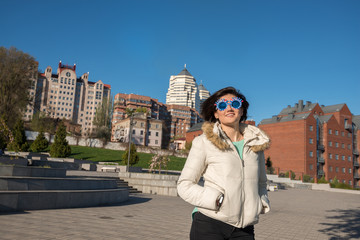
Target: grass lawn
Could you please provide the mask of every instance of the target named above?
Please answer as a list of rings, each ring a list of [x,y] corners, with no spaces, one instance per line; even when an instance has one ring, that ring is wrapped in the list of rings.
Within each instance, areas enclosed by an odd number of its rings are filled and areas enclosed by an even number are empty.
[[[99,162],[116,162],[121,164],[121,158],[125,151],[117,150],[111,150],[107,149],[97,148],[78,146],[71,146],[71,151],[72,153],[70,157],[74,158],[79,159],[89,160]],[[185,163],[185,158],[176,157],[174,156],[170,156],[170,160],[167,170],[176,170],[181,171]],[[143,153],[137,152],[140,159],[138,163],[134,166],[145,168],[149,168],[150,160],[154,154]]]

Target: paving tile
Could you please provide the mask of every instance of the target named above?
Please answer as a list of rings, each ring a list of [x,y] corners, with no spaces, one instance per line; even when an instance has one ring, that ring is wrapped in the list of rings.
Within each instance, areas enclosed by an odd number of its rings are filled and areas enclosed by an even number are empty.
[[[145,194],[130,195],[130,200],[125,203],[109,206],[86,208],[58,209],[30,211],[19,213],[0,213],[0,239],[38,239],[42,240],[53,239],[73,239],[78,240],[82,239],[133,240],[131,239],[156,240],[177,239],[175,240],[189,239],[189,232],[191,224],[191,219],[190,215],[193,207],[179,198]],[[335,239],[353,239],[360,238],[360,210],[359,195],[296,189],[288,189],[269,193],[272,208],[271,212],[260,217],[260,222],[255,227],[256,240],[275,240],[304,239],[308,240]]]

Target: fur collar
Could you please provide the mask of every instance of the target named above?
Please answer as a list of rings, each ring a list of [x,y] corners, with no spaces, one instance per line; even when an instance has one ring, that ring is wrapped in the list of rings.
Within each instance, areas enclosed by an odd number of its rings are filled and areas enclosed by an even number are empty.
[[[252,151],[257,152],[262,151],[270,147],[270,140],[264,132],[258,128],[254,126],[242,123],[240,123],[240,130],[244,136],[245,142],[251,149]],[[207,139],[222,151],[231,150],[230,140],[222,129],[219,123],[204,122],[202,129]]]

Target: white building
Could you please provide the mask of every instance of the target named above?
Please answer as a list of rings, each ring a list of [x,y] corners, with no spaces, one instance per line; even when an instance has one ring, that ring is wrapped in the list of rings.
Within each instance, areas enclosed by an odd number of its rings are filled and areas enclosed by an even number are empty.
[[[206,89],[202,83],[201,82],[198,88],[199,88],[200,106],[200,108],[202,104],[206,99],[210,97],[210,92]]]
[[[200,99],[198,86],[194,77],[186,70],[186,64],[184,68],[177,76],[170,76],[169,86],[168,91],[166,97],[166,104],[172,104],[184,106],[187,106],[191,108],[195,108],[199,113],[200,109]]]
[[[96,112],[96,108],[99,107],[104,98],[110,99],[111,86],[103,83],[100,79],[96,82],[92,82],[88,80],[89,74],[85,73],[80,77],[77,76],[76,72],[76,65],[70,66],[62,64],[60,60],[56,75],[52,71],[52,69],[49,65],[46,69],[45,72],[41,74],[31,88],[30,93],[36,92],[33,105],[34,105],[32,114],[41,111],[47,116],[52,118],[65,119],[81,126],[81,135],[89,135],[97,128],[93,124],[94,117]],[[28,116],[24,115],[24,120],[31,120],[32,116]]]

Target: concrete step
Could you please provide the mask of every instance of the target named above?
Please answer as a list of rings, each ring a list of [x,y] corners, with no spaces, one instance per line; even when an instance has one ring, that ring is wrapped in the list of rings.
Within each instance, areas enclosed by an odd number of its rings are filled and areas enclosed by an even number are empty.
[[[130,193],[141,193],[141,191],[140,191],[135,188],[131,186],[129,186],[128,182],[125,181],[121,179],[116,179],[117,183],[117,186],[120,188],[126,188],[128,189]]]
[[[115,189],[95,190],[57,190],[35,191],[36,190],[29,191],[0,191],[0,212],[24,211],[29,210],[51,209],[60,208],[87,207],[115,204],[127,201],[129,197],[129,191],[126,189],[119,188]]]
[[[20,177],[0,176],[0,191],[11,191],[34,190],[85,190],[108,189],[113,189],[118,188],[118,182],[114,179],[85,178],[60,178],[28,177]]]

